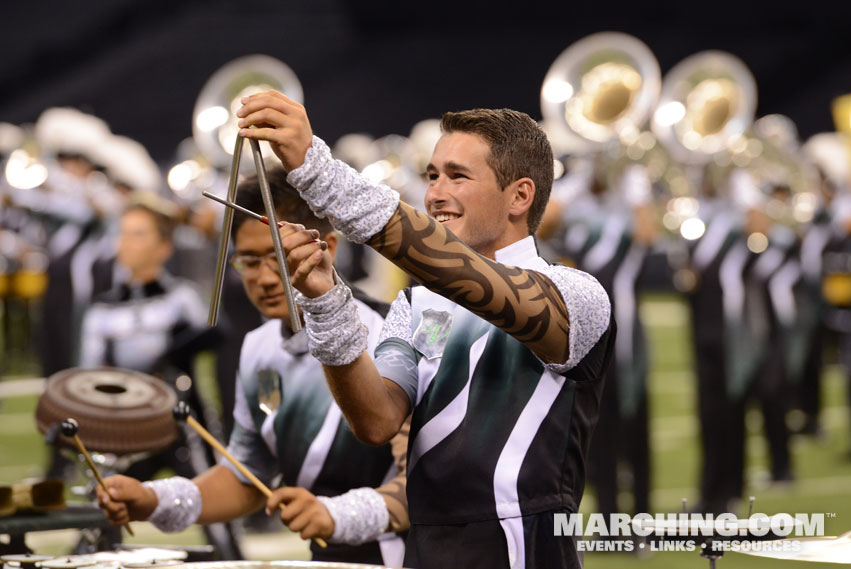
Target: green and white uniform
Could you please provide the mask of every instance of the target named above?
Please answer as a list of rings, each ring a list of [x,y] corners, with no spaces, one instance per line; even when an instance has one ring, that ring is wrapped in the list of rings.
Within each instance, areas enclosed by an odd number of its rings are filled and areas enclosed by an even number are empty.
[[[227,449],[252,472],[270,486],[281,475],[280,485],[301,486],[320,496],[337,496],[351,489],[364,487],[375,488],[395,477],[396,469],[389,444],[373,447],[358,441],[344,419],[328,388],[320,363],[309,354],[305,332],[284,338],[281,320],[272,320],[246,335],[242,348],[237,382],[234,415],[235,426]],[[330,545],[326,551],[311,544],[316,560],[359,560],[367,560],[361,554],[374,555],[379,547],[381,555],[370,562],[400,566],[404,548],[403,540],[395,533],[386,533],[373,542],[358,546]],[[375,347],[383,320],[380,313],[356,299],[360,319],[368,326],[370,350]],[[224,462],[244,482],[248,481],[228,462]]]
[[[591,276],[571,268],[550,265],[538,256],[531,236],[495,253],[498,262],[539,271],[553,279],[571,309],[571,358],[562,366],[545,365],[521,342],[451,301],[420,286],[400,294],[392,306],[376,352],[376,364],[381,375],[396,382],[406,391],[414,408],[408,456],[408,499],[413,531],[433,531],[436,526],[498,522],[506,538],[508,565],[514,568],[541,566],[541,556],[532,551],[534,542],[549,531],[549,540],[571,541],[567,538],[554,538],[551,523],[529,524],[540,514],[577,511],[584,487],[584,463],[591,431],[597,415],[604,369],[610,359],[614,338],[609,307],[601,288]],[[570,297],[591,298],[600,294],[599,302],[571,303]]]

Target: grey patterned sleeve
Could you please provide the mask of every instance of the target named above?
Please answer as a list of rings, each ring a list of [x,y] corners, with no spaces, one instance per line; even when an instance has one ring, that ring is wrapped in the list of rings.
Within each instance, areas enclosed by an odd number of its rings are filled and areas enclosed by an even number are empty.
[[[322,365],[333,366],[341,366],[352,362],[368,349],[368,330],[361,320],[350,288],[339,281],[334,287],[319,297],[309,298],[296,291],[296,303],[302,308],[305,319],[305,328],[311,353]]]
[[[158,500],[157,506],[147,520],[163,532],[171,533],[183,531],[198,520],[202,509],[202,501],[199,488],[192,481],[182,477],[175,476],[170,478],[152,481],[144,482],[144,486],[154,491]]]
[[[314,135],[312,144],[306,154],[304,164],[289,173],[287,179],[297,190],[318,217],[327,217],[333,226],[354,242],[363,243],[384,227],[398,206],[400,198],[399,193],[387,186],[373,184],[355,170],[341,161],[333,159],[329,147],[319,138]]]
[[[384,323],[375,352],[374,360],[380,375],[392,381],[400,386],[408,396],[412,406],[415,405],[418,385],[418,358],[411,341],[411,307],[403,291],[400,292],[392,304]]]
[[[379,493],[371,488],[359,488],[350,490],[344,494],[334,497],[318,496],[318,500],[325,505],[334,522],[335,527],[329,542],[359,545],[374,540],[385,531],[389,523],[389,515],[385,501]]]
[[[569,316],[569,359],[563,364],[545,363],[547,369],[556,373],[564,373],[577,365],[591,350],[608,328],[611,314],[611,305],[606,291],[594,277],[582,271],[559,265],[551,265],[540,272],[552,280],[563,297]]]

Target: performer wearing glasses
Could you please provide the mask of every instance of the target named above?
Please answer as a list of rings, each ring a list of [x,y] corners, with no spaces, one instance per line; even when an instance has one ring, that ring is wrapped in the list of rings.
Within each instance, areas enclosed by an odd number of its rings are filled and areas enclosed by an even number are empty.
[[[335,279],[325,254],[306,232],[287,256],[304,313],[311,351],[323,364],[333,393],[357,437],[376,445],[392,438],[413,408],[409,448],[408,491],[411,521],[405,565],[424,569],[452,567],[579,567],[581,558],[571,538],[554,536],[555,514],[576,512],[583,492],[585,455],[598,410],[603,375],[611,357],[614,335],[609,299],[597,281],[585,273],[549,264],[538,256],[533,236],[547,203],[553,176],[553,158],[548,139],[529,116],[515,111],[481,109],[443,115],[441,136],[428,166],[427,215],[400,201],[397,192],[371,182],[333,157],[324,142],[313,136],[304,108],[277,92],[267,92],[243,99],[240,135],[268,141],[289,172],[288,179],[317,214],[326,217],[351,240],[366,243],[423,284],[400,294],[390,309],[374,361],[368,350],[367,333],[347,287]]]
[[[268,226],[241,213],[235,215],[233,229],[235,252],[231,265],[240,273],[248,298],[269,321],[244,337],[236,386],[235,426],[227,449],[269,487],[279,474],[285,487],[275,490],[268,500],[226,461],[192,480],[174,478],[142,484],[131,478],[117,476],[106,479],[112,497],[100,490],[99,501],[112,522],[119,525],[131,520],[146,519],[165,531],[179,531],[194,523],[205,524],[238,518],[263,507],[272,515],[282,503],[281,520],[305,539],[320,537],[330,542],[325,550],[312,543],[313,560],[359,562],[400,566],[405,546],[397,533],[407,529],[404,470],[407,435],[405,428],[390,443],[372,447],[357,440],[345,421],[326,384],[320,363],[309,353],[305,331],[293,334],[289,327],[289,315]],[[284,245],[299,251],[298,241],[307,235],[307,243],[327,254],[327,268],[330,272],[338,237],[326,220],[316,218],[279,170],[268,173],[278,218],[301,225],[286,225],[280,230]],[[351,301],[361,320],[366,323],[365,338],[370,350],[376,345],[386,307],[366,298]],[[239,185],[237,204],[253,211],[263,211],[263,204],[256,177]],[[316,276],[293,274],[294,282],[310,283]]]

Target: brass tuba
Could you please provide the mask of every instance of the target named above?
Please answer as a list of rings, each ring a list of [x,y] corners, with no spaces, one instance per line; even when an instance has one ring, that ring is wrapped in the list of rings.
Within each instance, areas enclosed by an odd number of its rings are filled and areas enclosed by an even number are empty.
[[[661,74],[657,60],[645,44],[633,36],[616,32],[604,32],[588,36],[574,43],[558,56],[547,72],[541,91],[541,108],[543,117],[549,128],[559,131],[562,137],[590,150],[599,149],[607,142],[618,139],[629,141],[637,136],[642,125],[650,115],[659,95]]]
[[[303,102],[303,92],[300,82],[292,69],[278,59],[265,55],[256,54],[238,58],[226,64],[212,75],[204,85],[197,99],[193,113],[193,138],[201,154],[209,160],[213,166],[223,169],[230,165],[238,132],[237,120],[235,113],[240,105],[240,99],[245,96],[268,90],[276,90],[299,103]],[[264,156],[268,156],[271,151],[265,143],[261,145]]]
[[[753,122],[757,98],[757,91],[755,79],[745,64],[735,56],[721,51],[704,51],[688,57],[673,67],[665,76],[658,105],[653,113],[652,130],[673,156],[682,163],[701,164],[708,162],[714,155],[727,149],[730,141],[743,135]]]
[[[193,138],[201,154],[217,169],[230,168],[225,204],[230,207],[226,208],[219,239],[219,247],[208,321],[209,326],[214,326],[217,321],[224,279],[224,274],[237,191],[237,183],[242,164],[241,156],[247,145],[253,156],[266,215],[287,303],[293,332],[298,332],[301,328],[279,232],[277,217],[266,174],[265,160],[272,152],[268,145],[255,140],[247,140],[240,136],[236,113],[243,97],[267,90],[275,90],[300,103],[304,100],[302,88],[294,72],[281,61],[267,55],[249,55],[229,62],[210,77],[198,97],[193,114]],[[192,169],[188,168],[186,177],[192,177]],[[216,199],[213,193],[206,196]],[[263,217],[253,212],[259,218]]]

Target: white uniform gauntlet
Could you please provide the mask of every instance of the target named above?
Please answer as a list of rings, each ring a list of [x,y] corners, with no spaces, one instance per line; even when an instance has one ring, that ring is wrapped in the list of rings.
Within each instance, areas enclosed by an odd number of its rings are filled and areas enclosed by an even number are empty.
[[[144,486],[154,491],[158,499],[157,507],[147,520],[160,530],[168,533],[181,532],[197,521],[201,513],[202,505],[200,490],[192,481],[182,477],[172,477],[167,479],[145,482]]]
[[[357,545],[372,541],[385,532],[389,524],[389,516],[385,501],[378,492],[371,488],[360,488],[351,490],[339,496],[333,497],[317,497],[326,507],[335,523],[334,532],[329,541],[351,545]]]

